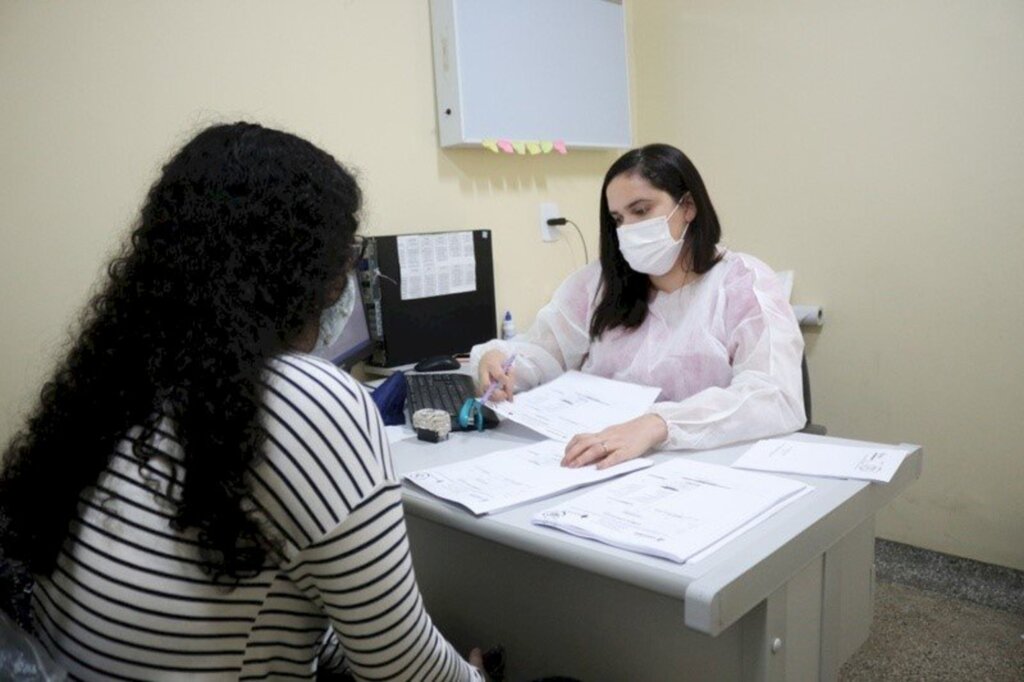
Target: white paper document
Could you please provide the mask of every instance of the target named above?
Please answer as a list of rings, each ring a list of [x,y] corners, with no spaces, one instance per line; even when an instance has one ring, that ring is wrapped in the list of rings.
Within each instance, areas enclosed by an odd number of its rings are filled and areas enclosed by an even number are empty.
[[[401,425],[388,425],[384,427],[386,436],[389,444],[416,437],[416,432],[406,423]]]
[[[733,463],[732,467],[745,469],[875,481],[887,483],[892,479],[908,452],[898,449],[826,444],[782,439],[770,439],[757,442]]]
[[[814,490],[813,486],[805,486],[804,489],[785,499],[736,529],[716,542],[687,559],[686,563],[691,564],[701,561],[717,551],[737,537],[798,500]]]
[[[515,396],[515,401],[489,402],[488,406],[497,414],[517,422],[551,439],[566,442],[579,433],[594,433],[612,425],[621,423],[645,414],[654,402],[661,389],[608,379],[571,370],[552,381]]]
[[[476,265],[472,231],[462,232],[400,236],[396,239],[398,250],[402,299],[406,300],[476,291]]]
[[[682,459],[676,459],[599,488],[533,516],[533,522],[625,549],[683,563],[742,528],[750,528],[754,519],[762,520],[811,487],[800,482],[770,475],[739,471],[722,466]]]
[[[498,452],[452,464],[412,472],[403,476],[406,480],[434,495],[458,504],[479,515],[495,512],[525,502],[545,497],[571,489],[628,473],[651,466],[653,462],[644,458],[635,459],[600,471],[593,465],[576,469],[560,467],[560,462],[564,453],[564,443],[547,440],[525,446]]]

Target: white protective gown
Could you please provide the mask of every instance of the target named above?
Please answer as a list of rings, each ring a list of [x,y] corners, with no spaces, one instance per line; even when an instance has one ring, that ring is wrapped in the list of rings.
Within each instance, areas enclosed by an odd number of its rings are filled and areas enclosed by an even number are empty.
[[[792,432],[805,426],[801,366],[804,342],[780,278],[758,258],[723,250],[721,261],[698,279],[671,293],[655,292],[645,321],[635,330],[607,330],[599,340],[590,342],[589,326],[600,281],[600,263],[592,263],[570,276],[558,289],[550,303],[540,310],[531,329],[509,341],[495,340],[473,347],[469,364],[476,377],[481,355],[492,349],[518,353],[515,365],[518,392],[551,380],[570,369],[633,383],[660,387],[662,391],[651,411],[663,417],[668,426],[668,436],[661,449],[705,449]]]

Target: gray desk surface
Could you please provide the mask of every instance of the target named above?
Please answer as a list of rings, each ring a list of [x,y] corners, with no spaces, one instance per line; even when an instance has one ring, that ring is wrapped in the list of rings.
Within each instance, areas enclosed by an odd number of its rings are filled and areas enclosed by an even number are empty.
[[[870,517],[920,475],[923,455],[920,446],[904,444],[896,446],[910,452],[891,483],[882,485],[850,480],[790,476],[816,486],[815,490],[699,562],[683,564],[637,554],[533,524],[529,520],[534,513],[589,490],[584,488],[529,503],[497,514],[480,517],[406,485],[403,494],[406,512],[489,540],[681,600],[685,625],[713,636],[722,632],[834,543]],[[413,439],[391,445],[398,474],[453,462],[538,440],[539,435],[507,420],[496,429],[484,432],[453,433],[448,441],[437,445]],[[657,462],[684,455],[700,461],[729,465],[750,445],[743,444],[709,451],[656,453],[651,457]],[[792,438],[852,445],[862,442],[796,433]]]

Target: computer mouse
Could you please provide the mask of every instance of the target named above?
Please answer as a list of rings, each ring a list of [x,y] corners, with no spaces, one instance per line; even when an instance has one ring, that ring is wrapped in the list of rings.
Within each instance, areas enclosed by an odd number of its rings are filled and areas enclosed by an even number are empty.
[[[418,372],[431,372],[457,370],[462,366],[453,356],[447,355],[440,355],[426,358],[417,363],[413,369]]]

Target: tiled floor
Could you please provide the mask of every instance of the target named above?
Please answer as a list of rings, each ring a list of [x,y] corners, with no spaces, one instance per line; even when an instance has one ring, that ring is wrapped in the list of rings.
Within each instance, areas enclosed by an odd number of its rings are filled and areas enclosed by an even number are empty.
[[[872,682],[921,680],[936,681],[995,681],[1022,682],[1024,674],[1024,615],[1014,614],[909,586],[879,582],[876,589],[875,616],[868,642],[841,668],[841,682]]]
[[[843,667],[840,677],[841,682],[930,681],[1024,681],[1024,573],[879,540],[876,550],[877,582],[874,619],[869,640]]]

